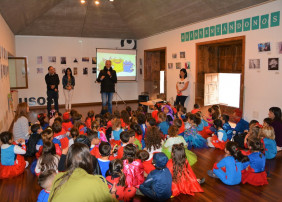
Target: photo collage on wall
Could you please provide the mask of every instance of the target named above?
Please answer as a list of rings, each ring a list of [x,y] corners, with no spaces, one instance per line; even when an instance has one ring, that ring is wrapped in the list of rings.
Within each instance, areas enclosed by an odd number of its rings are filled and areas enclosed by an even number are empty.
[[[249,69],[252,70],[260,70],[261,68],[261,64],[263,62],[267,62],[267,69],[270,71],[278,71],[279,69],[279,54],[282,54],[282,41],[276,43],[266,42],[258,43],[258,53],[263,54],[271,55],[273,57],[270,57],[266,60],[268,61],[262,61],[259,58],[249,59]],[[265,65],[262,66],[263,68]]]
[[[8,52],[5,47],[4,47],[0,45],[0,79],[2,79],[7,78],[9,74],[8,75],[9,70],[8,65]]]
[[[77,76],[79,73],[79,71],[81,71],[81,75],[87,75],[90,73],[95,74],[97,73],[97,66],[96,68],[97,62],[97,58],[95,57],[69,57],[63,56],[59,57],[55,56],[49,56],[45,58],[42,56],[37,56],[36,60],[36,64],[39,66],[36,69],[36,73],[39,74],[45,74],[48,72],[47,67],[52,66],[54,66],[55,69],[57,74],[61,74],[64,75],[66,71],[67,68],[71,68],[72,72],[73,75]],[[90,69],[92,69],[92,71],[88,72],[89,68],[88,66],[92,66]],[[80,66],[83,65],[81,69],[77,67]],[[61,65],[60,69],[57,67]],[[43,60],[46,59],[46,61]],[[44,62],[44,67],[43,65]]]
[[[175,65],[176,70],[177,69],[181,69],[184,68],[188,70],[192,69],[191,68],[191,64],[190,61],[186,61],[180,62],[182,61],[179,61],[175,62],[175,64],[173,63],[168,63],[168,69],[173,69]],[[186,58],[186,53],[185,51],[181,51],[180,53],[179,51],[179,60],[185,60]],[[172,53],[172,59],[178,59],[178,53],[174,53],[176,52]]]

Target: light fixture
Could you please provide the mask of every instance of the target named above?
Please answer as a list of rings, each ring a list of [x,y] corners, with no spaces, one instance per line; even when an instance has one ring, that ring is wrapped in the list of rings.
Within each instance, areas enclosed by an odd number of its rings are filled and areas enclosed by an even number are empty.
[[[95,3],[97,5],[101,4],[100,3],[100,1],[96,0]]]
[[[108,1],[113,2],[115,0],[110,0]]]
[[[85,4],[87,2],[84,0],[79,1],[82,3],[80,4]]]

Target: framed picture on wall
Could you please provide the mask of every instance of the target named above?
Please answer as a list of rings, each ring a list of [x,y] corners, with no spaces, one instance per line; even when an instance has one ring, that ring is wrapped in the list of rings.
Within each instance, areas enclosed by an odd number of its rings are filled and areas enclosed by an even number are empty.
[[[176,69],[181,69],[181,62],[177,62],[179,63],[176,63]]]
[[[249,59],[249,69],[260,69],[260,59]]]
[[[78,71],[77,72],[77,67],[74,67],[73,71],[74,75],[77,75]]]
[[[78,58],[77,57],[73,57],[72,59],[73,63],[78,63]]]
[[[88,75],[88,69],[89,68],[85,67],[83,69],[83,75]]]
[[[92,57],[92,64],[97,64],[97,57]]]
[[[48,58],[48,62],[51,63],[56,63],[56,56],[49,56]]]
[[[270,42],[267,42],[263,43],[259,43],[258,46],[258,52],[264,52],[271,51],[271,47]]]
[[[180,58],[185,58],[185,52],[180,52]]]
[[[37,64],[42,64],[43,59],[42,56],[37,56]]]
[[[66,64],[66,57],[61,57],[61,64]]]
[[[168,69],[173,69],[173,63],[168,63]]]
[[[82,62],[89,62],[89,57],[82,57]]]
[[[177,57],[177,53],[173,53],[172,56],[173,59],[176,59]]]
[[[268,61],[268,70],[279,70],[279,58],[269,58]]]
[[[277,44],[278,48],[278,53],[281,54],[282,54],[282,42],[278,42]]]
[[[190,69],[191,68],[190,61],[186,62],[185,63],[185,69]]]
[[[92,69],[92,74],[96,74],[97,73],[97,69],[98,68],[94,67]]]

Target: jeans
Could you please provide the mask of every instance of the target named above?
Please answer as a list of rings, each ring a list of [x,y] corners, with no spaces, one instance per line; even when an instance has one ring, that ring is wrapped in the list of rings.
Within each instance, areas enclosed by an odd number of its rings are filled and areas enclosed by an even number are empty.
[[[108,105],[108,112],[112,113],[112,101],[114,92],[102,92],[101,94],[102,100],[102,104],[103,108]]]
[[[184,104],[188,96],[177,96],[176,98],[175,105],[178,105],[180,102],[180,105],[184,106]]]
[[[59,111],[58,104],[58,91],[47,90],[47,108],[48,114],[50,114],[52,101],[54,100],[55,110],[58,111]]]

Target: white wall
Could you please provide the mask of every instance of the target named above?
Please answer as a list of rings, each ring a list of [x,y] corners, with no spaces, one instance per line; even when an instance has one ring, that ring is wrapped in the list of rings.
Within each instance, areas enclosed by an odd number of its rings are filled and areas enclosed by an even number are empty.
[[[92,74],[92,69],[95,65],[91,64],[91,58],[96,56],[96,48],[120,48],[120,40],[116,39],[81,38],[71,37],[59,37],[25,36],[16,36],[16,53],[18,57],[26,56],[28,60],[28,66],[29,70],[28,81],[29,88],[27,89],[19,90],[19,98],[28,98],[33,97],[37,99],[41,97],[47,98],[46,91],[46,86],[44,78],[48,71],[48,66],[53,65],[51,66],[55,67],[60,79],[59,92],[59,104],[64,104],[64,98],[62,84],[62,68],[74,67],[78,67],[78,75],[75,76],[76,82],[73,98],[73,103],[84,103],[101,102],[100,89],[100,85],[95,83],[96,78],[96,74]],[[123,100],[134,100],[138,99],[138,92],[137,88],[138,86],[136,81],[132,82],[118,82],[116,89],[118,93]],[[48,56],[56,56],[57,59],[56,63],[48,63]],[[60,57],[64,56],[67,57],[67,64],[65,65],[60,64]],[[37,56],[43,56],[43,64],[38,66],[37,62]],[[89,63],[80,61],[82,57],[89,57],[90,59]],[[74,63],[70,60],[74,57],[78,57],[80,63]],[[88,75],[83,75],[82,71],[84,67],[88,67]],[[41,68],[42,66],[44,70],[43,74],[37,74],[37,68]],[[114,95],[114,100],[117,98]],[[38,103],[34,104],[38,106]]]
[[[167,48],[167,63],[174,63],[173,69],[167,69],[167,99],[174,98],[176,95],[175,85],[179,72],[175,67],[175,62],[182,62],[182,68],[187,60],[191,62],[191,70],[188,70],[190,83],[190,98],[188,104],[188,110],[191,110],[195,101],[195,72],[196,58],[195,45],[196,43],[220,39],[244,35],[246,36],[245,63],[245,73],[244,110],[244,116],[246,120],[256,119],[262,121],[267,115],[269,107],[274,106],[282,107],[282,95],[281,91],[282,81],[282,54],[278,54],[276,43],[282,41],[282,34],[281,15],[280,18],[280,26],[237,33],[217,36],[189,41],[181,42],[181,33],[233,21],[264,14],[269,14],[272,12],[280,11],[280,16],[282,12],[282,0],[278,0],[273,2],[265,4],[238,12],[202,22],[185,26],[180,28],[143,39],[138,40],[138,54],[137,59],[142,58],[144,61],[144,50],[165,47]],[[267,66],[267,60],[272,57],[279,57],[280,67],[280,71],[268,71]],[[270,53],[258,53],[258,43],[262,42],[271,42],[272,50]],[[248,67],[248,59],[257,59],[261,60],[261,70],[250,70]],[[179,59],[179,51],[186,51],[186,59]],[[140,78],[139,87],[139,92],[142,92],[144,84]],[[177,53],[177,59],[172,59],[172,53]]]
[[[8,129],[11,123],[13,118],[12,109],[8,110],[8,95],[10,92],[9,74],[8,76],[2,77],[0,75],[0,128],[0,132],[1,132]],[[15,53],[15,39],[14,35],[8,26],[3,18],[0,13],[0,46],[5,48],[10,54],[14,55]],[[8,60],[3,60],[5,59],[1,58],[0,63],[3,65],[8,65]]]

